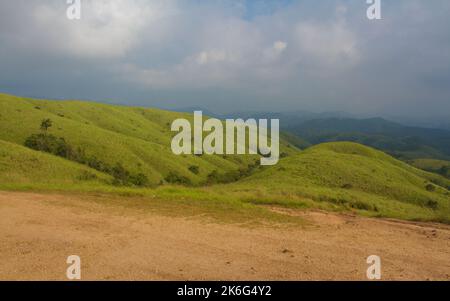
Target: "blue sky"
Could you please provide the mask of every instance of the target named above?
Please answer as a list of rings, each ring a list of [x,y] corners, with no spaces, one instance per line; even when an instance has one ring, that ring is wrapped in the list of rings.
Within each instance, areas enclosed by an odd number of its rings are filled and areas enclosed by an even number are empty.
[[[382,21],[369,21],[366,16],[366,0],[207,0],[100,0],[82,1],[82,20],[72,22],[66,18],[66,0],[6,0],[0,2],[0,91],[26,96],[62,99],[85,99],[133,105],[153,106],[169,108],[202,107],[219,113],[239,110],[260,111],[342,111],[367,116],[401,115],[412,117],[450,118],[450,2],[445,0],[412,0],[382,1]]]

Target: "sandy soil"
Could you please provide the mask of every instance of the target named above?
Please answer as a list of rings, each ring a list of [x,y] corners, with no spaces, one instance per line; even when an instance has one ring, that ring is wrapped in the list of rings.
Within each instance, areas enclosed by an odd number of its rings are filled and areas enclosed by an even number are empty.
[[[50,194],[0,192],[0,280],[65,280],[67,267],[66,260],[69,255],[80,255],[82,262],[82,279],[87,280],[335,280],[366,280],[366,258],[370,255],[379,255],[382,260],[383,279],[412,280],[450,280],[450,227],[442,225],[399,222],[317,212],[298,212],[278,209],[284,214],[299,215],[311,222],[310,226],[291,228],[261,227],[251,228],[235,225],[214,223],[203,218],[191,218],[171,217],[84,201],[84,197]]]

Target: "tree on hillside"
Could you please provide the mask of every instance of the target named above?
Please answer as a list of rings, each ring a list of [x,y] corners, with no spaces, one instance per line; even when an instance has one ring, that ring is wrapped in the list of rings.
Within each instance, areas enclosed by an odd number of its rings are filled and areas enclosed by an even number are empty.
[[[47,132],[50,127],[52,126],[52,122],[51,119],[45,119],[43,120],[42,120],[40,128],[42,131]]]

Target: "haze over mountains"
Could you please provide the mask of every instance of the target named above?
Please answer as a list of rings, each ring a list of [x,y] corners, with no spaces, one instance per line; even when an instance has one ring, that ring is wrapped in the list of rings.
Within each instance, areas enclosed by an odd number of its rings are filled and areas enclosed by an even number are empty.
[[[298,111],[277,113],[263,112],[239,112],[227,114],[217,114],[204,109],[204,114],[223,119],[230,118],[241,118],[245,119],[252,118],[273,118],[280,119],[280,125],[283,130],[301,139],[300,145],[297,141],[297,146],[302,147],[328,142],[339,141],[351,141],[374,147],[389,153],[401,159],[431,158],[448,160],[450,156],[450,131],[443,129],[437,129],[425,127],[409,126],[382,118],[359,118],[355,115],[344,112],[332,112],[316,113],[305,111]],[[192,107],[178,110],[181,112],[192,112],[201,108]]]
[[[356,114],[343,111],[328,111],[316,112],[304,110],[280,111],[260,111],[256,110],[250,111],[235,111],[227,113],[216,112],[214,109],[209,109],[205,107],[197,106],[182,107],[171,109],[164,106],[160,106],[161,109],[166,109],[181,112],[191,113],[195,110],[203,111],[207,115],[223,119],[228,118],[236,118],[239,116],[242,118],[262,118],[265,116],[282,119],[285,127],[298,124],[299,122],[317,119],[337,118],[362,119],[371,119],[378,118],[410,127],[450,130],[450,119],[444,115],[431,117],[423,116],[392,115],[384,114],[376,115],[378,114]]]

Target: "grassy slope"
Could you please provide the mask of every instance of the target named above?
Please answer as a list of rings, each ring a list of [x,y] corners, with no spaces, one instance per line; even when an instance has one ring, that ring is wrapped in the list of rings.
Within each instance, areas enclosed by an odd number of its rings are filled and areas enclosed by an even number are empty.
[[[70,145],[83,147],[89,156],[95,156],[102,161],[112,165],[120,162],[129,170],[136,173],[141,172],[147,175],[153,184],[157,184],[171,172],[187,177],[194,183],[199,183],[205,180],[208,174],[215,170],[224,172],[245,167],[259,158],[252,156],[177,156],[173,155],[170,147],[173,134],[170,130],[171,123],[178,118],[192,119],[190,115],[159,110],[109,105],[96,103],[76,101],[49,101],[28,99],[0,94],[0,139],[22,145],[29,135],[37,132],[42,119],[49,118],[54,122],[50,133],[66,139]],[[194,165],[200,167],[200,175],[195,175],[187,169]],[[284,152],[293,152],[294,148],[286,148]]]
[[[233,184],[194,188],[166,186],[155,189],[118,188],[107,185],[110,178],[84,166],[49,155],[33,151],[20,146],[28,135],[33,134],[43,118],[50,118],[55,122],[52,131],[55,135],[64,137],[73,145],[83,145],[87,151],[112,164],[119,160],[129,169],[143,172],[152,177],[152,181],[159,181],[163,175],[173,170],[200,182],[213,169],[225,170],[236,169],[256,159],[247,157],[195,156],[176,157],[169,150],[171,135],[169,126],[173,119],[188,115],[148,109],[124,107],[82,102],[57,102],[32,100],[0,95],[0,139],[11,141],[12,143],[0,141],[0,189],[10,189],[77,190],[137,194],[174,202],[181,206],[194,203],[217,212],[260,210],[253,204],[274,204],[292,207],[311,207],[334,210],[351,209],[366,215],[450,222],[450,202],[449,191],[442,187],[450,187],[450,182],[442,177],[419,170],[371,148],[352,143],[331,143],[312,147],[300,153],[293,148],[283,148],[291,154],[274,167],[262,167],[250,177]],[[199,165],[203,173],[197,178],[187,170],[190,165]],[[88,181],[81,176],[87,173],[96,174],[97,179]],[[432,182],[437,184],[434,191],[427,191],[425,187]]]
[[[47,189],[60,189],[64,188],[77,189],[93,189],[99,186],[106,185],[111,181],[111,177],[79,164],[72,162],[44,153],[34,151],[22,146],[0,140],[0,188],[5,189],[34,189],[38,188]]]
[[[381,152],[358,144],[341,142],[324,144],[310,148],[303,152],[284,160],[277,166],[265,170],[235,184],[233,191],[256,195],[254,202],[273,204],[283,204],[289,206],[316,206],[310,200],[320,203],[325,207],[352,208],[373,216],[381,216],[414,219],[436,220],[450,222],[450,198],[449,191],[445,188],[450,187],[450,182],[442,177],[415,168],[393,158]],[[426,186],[432,183],[438,183],[434,185],[435,191],[427,191]],[[433,202],[437,202],[437,209],[432,209]]]

